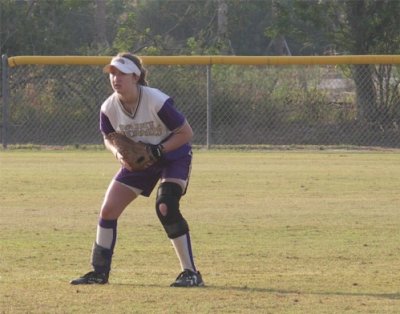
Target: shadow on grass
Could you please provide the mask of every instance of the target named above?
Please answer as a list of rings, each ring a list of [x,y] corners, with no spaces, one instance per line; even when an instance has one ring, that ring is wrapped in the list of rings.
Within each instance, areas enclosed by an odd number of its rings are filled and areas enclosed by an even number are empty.
[[[268,288],[254,288],[247,286],[239,287],[209,285],[204,288],[220,290],[231,290],[247,292],[260,292],[281,294],[284,295],[284,294],[313,295],[339,296],[355,296],[370,297],[390,299],[400,299],[400,293],[380,293],[358,292],[341,292],[339,291],[335,292],[311,291],[305,292],[298,290],[287,290]]]
[[[339,291],[335,292],[311,291],[305,292],[298,290],[284,290],[280,289],[251,287],[247,286],[222,286],[212,285],[206,284],[206,286],[197,288],[189,288],[192,289],[219,290],[228,291],[251,292],[272,293],[276,294],[285,295],[310,295],[333,296],[353,296],[381,298],[383,299],[400,300],[400,293],[381,293],[359,292],[343,292]],[[114,285],[129,285],[133,286],[142,287],[165,288],[165,286],[154,284],[127,284],[117,283]],[[170,288],[173,289],[184,289],[182,288]]]

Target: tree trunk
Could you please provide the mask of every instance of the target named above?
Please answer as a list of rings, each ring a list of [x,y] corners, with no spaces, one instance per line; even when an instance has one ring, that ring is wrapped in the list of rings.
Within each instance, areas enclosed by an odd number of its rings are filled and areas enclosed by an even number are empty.
[[[220,52],[223,54],[228,54],[233,51],[232,50],[228,34],[228,6],[226,2],[226,0],[217,0],[218,9],[217,13],[218,23],[217,35],[217,39],[220,44]]]
[[[357,117],[359,121],[375,122],[377,117],[376,106],[376,91],[372,76],[373,76],[371,65],[355,65],[353,68],[353,75],[356,88],[357,100]]]
[[[96,27],[95,36],[95,43],[101,46],[104,45],[109,46],[107,41],[106,30],[106,15],[105,4],[105,0],[96,0],[95,17],[95,29]]]

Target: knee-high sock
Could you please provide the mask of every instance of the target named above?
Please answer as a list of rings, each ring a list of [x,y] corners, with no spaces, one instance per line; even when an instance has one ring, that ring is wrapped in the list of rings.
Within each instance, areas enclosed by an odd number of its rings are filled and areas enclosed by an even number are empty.
[[[195,266],[192,252],[191,241],[190,237],[189,232],[177,238],[171,239],[172,244],[174,248],[181,265],[182,270],[187,269],[194,271],[196,271],[196,267]]]
[[[117,233],[117,220],[105,220],[101,218],[100,219],[97,228],[96,243],[100,246],[104,248],[109,249],[113,252],[116,241]]]
[[[116,241],[117,233],[117,220],[105,220],[100,218],[97,229],[96,242],[93,248],[92,257],[92,264],[96,272],[108,273],[110,271],[112,258],[113,253]]]

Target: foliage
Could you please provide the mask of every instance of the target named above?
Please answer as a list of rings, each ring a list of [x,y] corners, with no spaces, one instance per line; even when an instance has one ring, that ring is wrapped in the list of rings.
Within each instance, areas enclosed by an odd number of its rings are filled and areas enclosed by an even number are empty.
[[[342,53],[359,55],[370,54],[398,54],[400,47],[400,22],[396,14],[400,9],[400,2],[387,0],[383,1],[365,0],[361,1],[310,1],[306,2],[296,1],[293,7],[287,2],[280,2],[277,6],[279,23],[271,28],[270,33],[280,33],[284,32],[295,35],[299,38],[309,38],[304,42],[324,42],[324,53],[331,54]],[[400,118],[397,113],[398,108],[395,111],[391,110],[392,104],[388,102],[397,89],[397,83],[391,87],[382,87],[381,82],[397,81],[390,71],[368,71],[368,66],[361,65],[353,67],[353,78],[357,88],[358,119],[370,123],[387,124],[396,123]],[[313,27],[319,31],[305,33]],[[321,41],[317,40],[321,35],[325,39]],[[382,92],[387,96],[382,96]]]
[[[353,54],[398,54],[400,47],[400,21],[397,16],[400,9],[400,1],[348,0],[333,1],[271,0],[190,0],[186,1],[166,0],[84,0],[60,0],[48,1],[26,0],[0,0],[0,52],[10,55],[113,55],[120,51],[129,51],[142,55],[215,55],[229,53],[239,55],[259,55],[274,54],[271,46],[277,38],[285,39],[292,55]],[[362,65],[345,71],[354,80],[357,91],[357,120],[371,124],[393,128],[400,123],[400,104],[398,92],[399,74],[385,65],[372,69]],[[328,122],[333,119],[327,108],[329,103],[323,95],[310,99],[310,95],[300,84],[290,86],[283,83],[283,78],[276,86],[273,79],[265,81],[267,88],[276,89],[273,93],[256,91],[263,96],[257,99],[257,104],[249,113],[249,119],[259,119],[266,115],[276,116],[278,121],[306,121],[310,123]],[[219,99],[231,99],[231,117],[238,115],[235,108],[243,103],[241,85],[248,84],[254,86],[251,66],[248,73],[215,73],[216,78],[220,76],[234,80],[233,88],[217,90],[214,110],[218,115],[217,121],[222,121],[228,109]],[[40,100],[46,103],[42,112],[54,112],[51,103],[58,99],[56,83],[49,80],[46,90],[49,94]],[[227,31],[222,37],[219,27],[219,14],[222,3],[227,5]],[[293,110],[287,114],[291,99],[299,99],[304,103],[302,115]],[[184,84],[174,80],[177,90],[190,90],[196,84],[189,80]],[[66,81],[80,95],[85,95],[84,86]],[[103,40],[98,35],[101,31],[98,20],[104,21],[105,32]],[[14,112],[15,117],[24,115],[28,112]],[[353,113],[340,119],[349,121]],[[27,80],[36,75],[28,72]],[[25,90],[32,92],[32,86],[28,85]],[[101,6],[105,5],[105,12],[98,10]],[[282,87],[290,88],[285,92]],[[306,118],[303,113],[310,113]]]
[[[400,8],[400,2],[387,0],[378,1],[370,0],[355,1],[283,0],[252,1],[234,0],[227,1],[205,0],[176,1],[172,0],[140,0],[136,1],[122,0],[85,0],[23,1],[1,0],[0,5],[1,22],[0,41],[1,52],[9,55],[62,54],[77,54],[82,52],[113,53],[122,50],[136,51],[142,54],[160,54],[167,55],[190,54],[214,54],[224,50],[225,43],[220,36],[218,26],[218,11],[221,3],[226,3],[228,24],[227,39],[232,53],[240,55],[260,55],[272,52],[267,48],[277,36],[284,36],[292,53],[296,55],[307,54],[322,54],[333,50],[340,53],[361,54],[371,53],[378,54],[397,53],[399,49],[400,33],[400,23],[396,14]],[[101,42],[98,37],[99,27],[95,22],[100,18],[105,18],[106,42]],[[105,6],[104,17],[96,10],[102,2]]]
[[[85,46],[92,41],[94,34],[92,15],[94,1],[58,0],[50,1],[16,1],[2,0],[1,5],[1,29],[3,30],[1,36],[2,40],[1,52],[10,55],[18,55],[75,54],[78,47]]]
[[[10,113],[10,131],[14,137],[18,138],[22,135],[25,141],[44,144],[77,143],[88,141],[88,139],[79,135],[74,132],[74,125],[85,125],[90,130],[87,135],[93,139],[98,137],[98,129],[90,126],[98,124],[98,114],[99,106],[106,96],[110,89],[109,84],[99,72],[99,68],[85,68],[85,79],[82,81],[82,69],[78,67],[61,67],[55,68],[43,66],[28,66],[16,69],[23,71],[24,80],[11,80],[10,90],[13,101]],[[100,91],[94,96],[89,92],[92,88]],[[22,131],[28,129],[32,130],[27,133]],[[18,72],[14,72],[13,76],[18,76]]]

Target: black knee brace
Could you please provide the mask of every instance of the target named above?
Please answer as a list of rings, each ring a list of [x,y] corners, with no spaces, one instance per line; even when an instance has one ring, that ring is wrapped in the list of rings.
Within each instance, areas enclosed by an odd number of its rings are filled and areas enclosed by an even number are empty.
[[[164,182],[160,184],[157,192],[156,207],[156,211],[159,218],[169,238],[173,239],[185,234],[189,231],[188,225],[186,221],[183,217],[180,211],[179,207],[179,203],[182,193],[181,187],[178,184],[170,182]],[[165,216],[160,212],[159,207],[161,203],[166,204],[167,208],[167,213]]]

